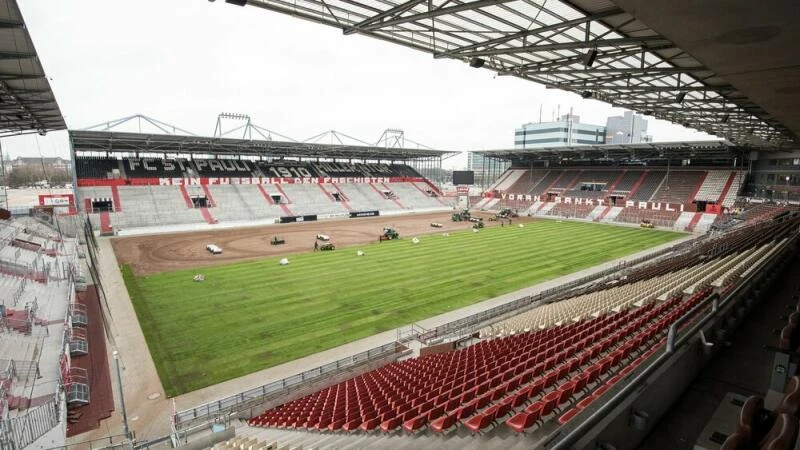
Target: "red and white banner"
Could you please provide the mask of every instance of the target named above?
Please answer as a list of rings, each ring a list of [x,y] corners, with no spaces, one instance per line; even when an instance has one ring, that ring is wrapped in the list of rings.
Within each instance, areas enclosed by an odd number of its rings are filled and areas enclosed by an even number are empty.
[[[425,178],[413,177],[327,177],[291,178],[252,177],[188,177],[184,178],[141,178],[119,179],[78,179],[78,187],[105,186],[148,185],[219,185],[242,184],[264,185],[277,184],[328,184],[332,183],[339,184],[360,184],[398,182],[425,182]]]
[[[38,199],[40,206],[53,206],[53,212],[57,214],[74,214],[76,211],[75,203],[73,194],[40,194]]]
[[[39,194],[39,206],[67,206],[74,205],[74,198],[73,194]]]

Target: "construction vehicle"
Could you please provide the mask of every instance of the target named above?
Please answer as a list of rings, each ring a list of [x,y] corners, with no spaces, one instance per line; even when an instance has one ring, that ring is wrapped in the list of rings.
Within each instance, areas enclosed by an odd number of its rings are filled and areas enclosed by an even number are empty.
[[[400,237],[398,232],[392,228],[385,227],[383,228],[383,232],[379,237],[379,242],[386,240],[395,240],[400,238],[398,237]]]
[[[515,211],[509,208],[502,208],[496,215],[497,218],[513,218],[518,217],[518,213]]]
[[[270,242],[271,245],[278,245],[285,244],[285,240],[276,236],[274,236]]]
[[[322,251],[331,251],[335,250],[335,245],[332,243],[328,242],[319,246],[319,250]]]
[[[472,228],[478,230],[476,229],[480,229],[484,228],[484,223],[482,219],[480,219],[476,221],[473,220],[474,223],[473,224]]]
[[[471,214],[468,209],[465,209],[458,213],[454,213],[451,218],[454,222],[468,221],[472,218]]]

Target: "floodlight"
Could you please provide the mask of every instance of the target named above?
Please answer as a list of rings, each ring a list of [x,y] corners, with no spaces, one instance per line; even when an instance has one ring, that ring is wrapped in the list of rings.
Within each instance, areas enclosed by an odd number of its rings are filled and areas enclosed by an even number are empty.
[[[476,68],[480,68],[484,65],[486,61],[480,58],[475,57],[471,59],[469,63],[470,67]]]
[[[592,67],[593,64],[595,60],[598,55],[598,52],[596,48],[589,49],[583,58],[583,63],[585,67]]]

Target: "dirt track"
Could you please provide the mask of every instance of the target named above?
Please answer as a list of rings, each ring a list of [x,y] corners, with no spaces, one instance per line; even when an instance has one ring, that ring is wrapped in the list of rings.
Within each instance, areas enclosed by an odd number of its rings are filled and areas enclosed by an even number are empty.
[[[337,247],[343,247],[376,242],[383,227],[394,227],[403,239],[417,235],[470,229],[472,222],[452,222],[450,213],[438,212],[434,213],[285,224],[246,228],[235,228],[212,231],[179,233],[117,238],[111,241],[120,264],[130,264],[137,275],[145,275],[167,271],[264,258],[274,256],[312,251],[316,234],[328,234]],[[211,242],[223,248],[223,254],[211,255],[204,247]],[[286,240],[286,244],[274,246],[269,243],[274,235]],[[499,222],[484,220],[486,226],[499,226]],[[431,228],[430,222],[442,223],[443,228]],[[528,218],[514,218],[514,222],[527,222],[533,220]],[[489,214],[477,214],[488,220]]]

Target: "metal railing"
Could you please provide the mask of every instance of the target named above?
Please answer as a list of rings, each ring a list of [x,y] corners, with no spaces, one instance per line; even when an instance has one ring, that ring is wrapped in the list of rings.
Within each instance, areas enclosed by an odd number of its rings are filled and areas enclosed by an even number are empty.
[[[111,435],[100,438],[72,443],[61,446],[50,447],[43,450],[84,450],[88,449],[93,450],[120,448],[133,448],[133,444],[128,441],[123,433],[118,435]]]
[[[749,287],[758,274],[762,273],[775,263],[776,259],[774,256],[770,261],[763,265],[759,271],[752,272],[746,279],[741,281],[738,285],[726,293],[722,300],[718,294],[711,295],[680,317],[669,328],[666,350],[629,382],[615,395],[601,405],[599,409],[586,419],[581,422],[551,448],[554,450],[559,449],[569,449],[588,433],[603,420],[610,416],[615,408],[645,385],[648,379],[668,361],[675,355],[674,350],[685,344],[702,329],[718,316],[719,310],[727,306],[745,287]],[[693,325],[679,333],[681,324],[688,321],[709,304],[713,307],[701,318],[697,320]],[[796,240],[797,235],[783,244],[782,249],[786,248]]]
[[[252,403],[262,401],[271,395],[284,392],[290,388],[325,378],[330,374],[341,370],[358,366],[380,358],[399,353],[404,347],[395,342],[391,342],[335,361],[277,381],[273,382],[230,396],[186,410],[178,412],[174,415],[175,428],[179,430],[189,425],[195,424],[199,421],[208,422],[241,409]]]
[[[37,407],[29,409],[25,415],[9,419],[0,420],[0,449],[7,450],[19,450],[24,449],[58,424],[61,413],[61,396],[59,389],[52,399]]]

